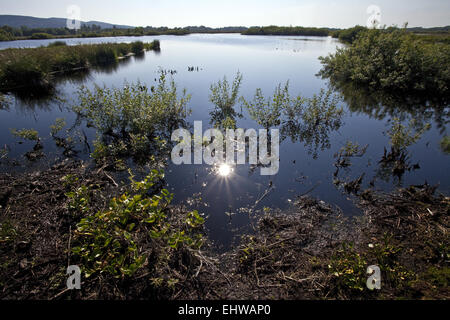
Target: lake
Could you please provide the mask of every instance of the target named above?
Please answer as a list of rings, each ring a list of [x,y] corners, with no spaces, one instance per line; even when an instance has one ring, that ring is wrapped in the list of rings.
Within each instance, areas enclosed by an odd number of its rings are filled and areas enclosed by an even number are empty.
[[[209,236],[219,246],[227,248],[235,237],[249,227],[248,209],[261,210],[265,207],[288,209],[299,195],[307,194],[338,207],[348,216],[356,216],[361,214],[349,195],[333,183],[336,168],[334,155],[350,140],[362,146],[368,145],[366,153],[361,157],[351,158],[352,165],[341,172],[340,178],[351,180],[364,174],[362,188],[367,188],[372,183],[375,189],[388,191],[400,186],[426,183],[439,185],[438,191],[448,195],[450,190],[450,157],[441,150],[439,143],[443,136],[448,135],[448,105],[438,111],[426,107],[420,112],[389,106],[387,113],[380,102],[375,110],[362,103],[356,106],[341,101],[344,111],[340,127],[302,141],[288,135],[280,142],[280,170],[276,176],[262,176],[248,165],[237,165],[228,177],[220,177],[207,165],[169,165],[165,173],[168,189],[175,194],[175,202],[184,203],[195,195],[201,195],[201,203],[192,205],[206,215]],[[244,36],[236,34],[195,34],[186,36],[159,36],[76,39],[63,39],[69,45],[90,43],[143,41],[148,42],[159,39],[161,43],[161,52],[147,52],[144,57],[133,57],[108,70],[93,71],[83,77],[60,80],[57,86],[57,99],[22,99],[12,96],[10,106],[0,111],[0,146],[10,146],[10,156],[21,160],[22,166],[2,166],[2,171],[29,170],[35,167],[49,166],[55,159],[63,157],[48,134],[56,118],[65,118],[69,126],[75,124],[76,116],[68,108],[76,99],[76,90],[82,84],[93,89],[94,84],[119,87],[126,82],[140,81],[150,86],[155,84],[159,70],[175,70],[173,77],[179,88],[185,88],[192,96],[188,106],[193,110],[187,121],[203,121],[203,131],[211,127],[209,113],[214,109],[208,98],[210,85],[226,76],[231,82],[238,71],[244,76],[239,94],[250,100],[258,87],[267,96],[272,94],[277,85],[289,81],[291,94],[310,97],[329,87],[329,82],[316,76],[321,67],[318,57],[327,55],[343,45],[331,37],[265,36]],[[385,149],[389,149],[388,131],[394,115],[406,123],[412,118],[431,124],[431,128],[409,150],[408,162],[417,166],[402,175],[401,179],[385,174],[379,164]],[[36,164],[27,164],[22,156],[33,144],[18,144],[9,131],[13,128],[33,128],[39,131],[48,157]],[[12,47],[38,47],[56,40],[27,40],[11,42],[0,42],[0,49]],[[260,128],[244,111],[244,117],[237,122],[237,128]],[[95,140],[95,131],[91,128],[83,128],[89,141]],[[77,156],[85,160],[89,159],[89,152],[85,150]]]

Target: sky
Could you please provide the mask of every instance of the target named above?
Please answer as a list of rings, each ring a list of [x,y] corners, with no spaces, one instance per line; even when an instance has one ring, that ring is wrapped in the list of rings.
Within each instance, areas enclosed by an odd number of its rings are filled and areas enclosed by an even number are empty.
[[[233,26],[262,26],[267,25],[346,28],[356,25],[366,25],[370,15],[366,11],[371,4],[379,7],[381,12],[381,24],[389,26],[394,25],[402,26],[407,21],[411,27],[421,26],[429,27],[450,25],[450,0],[341,0],[337,1],[325,0],[224,0],[220,1],[212,0],[80,0],[0,0],[0,14],[10,14],[40,17],[68,17],[67,8],[72,5],[77,5],[80,9],[80,20],[85,21],[93,20],[123,25],[140,26],[166,26],[171,27],[196,26],[203,25],[212,27]]]

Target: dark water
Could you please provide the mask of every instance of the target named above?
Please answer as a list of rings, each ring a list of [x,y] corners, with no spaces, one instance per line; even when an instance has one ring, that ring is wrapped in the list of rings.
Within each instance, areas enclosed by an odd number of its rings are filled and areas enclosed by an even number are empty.
[[[261,176],[258,169],[252,173],[248,165],[237,166],[231,175],[225,178],[218,176],[206,165],[170,165],[166,173],[168,187],[175,195],[175,201],[182,202],[196,194],[200,194],[204,204],[197,209],[209,217],[207,224],[211,239],[225,246],[229,245],[238,228],[245,228],[249,219],[242,208],[253,208],[257,200],[266,195],[254,209],[261,209],[265,207],[287,208],[297,195],[307,193],[341,208],[346,215],[359,215],[359,211],[352,203],[351,198],[333,184],[335,154],[349,140],[369,147],[364,157],[352,159],[352,166],[342,172],[347,179],[354,179],[364,173],[363,188],[374,178],[375,189],[389,190],[397,186],[428,183],[440,185],[439,190],[446,194],[450,194],[450,157],[442,152],[438,143],[448,132],[448,117],[443,113],[449,109],[406,112],[394,106],[385,114],[375,114],[384,107],[374,110],[363,104],[349,107],[346,102],[341,102],[345,110],[341,127],[320,138],[319,146],[286,139],[280,144],[280,172],[275,176]],[[56,118],[65,118],[69,126],[75,122],[75,115],[66,109],[76,97],[74,93],[81,83],[91,88],[95,84],[120,87],[126,81],[130,82],[138,80],[149,85],[155,84],[159,69],[178,71],[173,77],[180,88],[185,88],[193,96],[189,105],[192,111],[189,121],[202,120],[204,130],[211,128],[209,114],[214,109],[208,99],[210,85],[226,76],[231,81],[238,70],[244,75],[240,94],[250,99],[258,87],[267,95],[272,94],[276,86],[289,80],[291,94],[311,97],[322,89],[328,87],[328,82],[315,76],[321,67],[318,57],[332,53],[340,44],[332,38],[302,37],[256,37],[236,35],[191,35],[182,37],[170,36],[157,37],[161,40],[161,53],[147,52],[144,58],[132,58],[112,69],[91,72],[84,78],[65,80],[57,85],[58,97],[66,98],[68,102],[54,101],[25,101],[11,97],[13,101],[8,109],[0,111],[0,146],[7,145],[11,147],[10,156],[20,158],[33,144],[18,145],[10,134],[10,128],[35,128],[44,139],[45,150],[50,154],[48,160],[60,154],[49,136],[49,127]],[[433,125],[418,141],[408,149],[410,163],[419,164],[420,169],[407,171],[400,180],[394,177],[379,174],[379,163],[385,147],[389,149],[389,139],[386,133],[393,115],[403,118],[406,124],[412,117]],[[65,39],[68,44],[110,42],[153,41],[156,37],[130,38]],[[34,47],[48,44],[52,40],[0,42],[0,48],[13,47]],[[259,128],[254,121],[246,116],[236,124],[242,128]],[[93,129],[83,128],[90,141],[96,137]],[[190,66],[198,67],[200,71],[188,72]],[[82,157],[88,159],[87,151]]]

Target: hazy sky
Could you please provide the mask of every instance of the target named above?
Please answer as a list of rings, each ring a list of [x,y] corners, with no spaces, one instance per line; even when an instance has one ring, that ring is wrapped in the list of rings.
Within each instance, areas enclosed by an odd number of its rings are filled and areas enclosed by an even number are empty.
[[[27,15],[39,17],[67,17],[67,6],[72,5],[78,5],[81,10],[81,20],[85,21],[94,20],[119,24],[138,26],[175,26],[204,25],[213,27],[226,26],[281,25],[348,27],[358,24],[365,26],[369,16],[366,11],[369,5],[376,5],[381,8],[381,24],[392,25],[401,25],[405,22],[409,22],[409,26],[425,26],[425,27],[450,25],[450,0],[444,0],[344,0],[335,1],[327,0],[270,0],[221,0],[104,0],[0,0],[0,14],[10,14]]]

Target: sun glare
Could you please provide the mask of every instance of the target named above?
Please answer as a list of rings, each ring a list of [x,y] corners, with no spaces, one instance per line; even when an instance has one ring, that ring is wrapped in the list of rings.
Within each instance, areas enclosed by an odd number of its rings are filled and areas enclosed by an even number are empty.
[[[226,177],[230,175],[232,171],[231,167],[227,164],[221,164],[218,169],[218,175],[223,176],[221,177]]]

